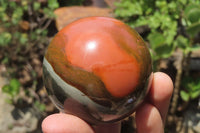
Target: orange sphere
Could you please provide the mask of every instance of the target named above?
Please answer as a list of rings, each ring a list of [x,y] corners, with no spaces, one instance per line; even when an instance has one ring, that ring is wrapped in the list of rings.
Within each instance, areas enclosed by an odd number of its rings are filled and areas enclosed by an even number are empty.
[[[85,109],[90,111],[85,113],[94,112],[87,116],[83,114],[77,116],[86,120],[91,121],[95,118],[95,121],[101,121],[105,122],[114,121],[122,118],[133,111],[141,102],[147,93],[152,77],[152,64],[149,51],[143,40],[138,33],[122,22],[113,18],[101,17],[89,17],[75,21],[64,28],[54,37],[47,50],[44,60],[44,75],[45,85],[50,95],[54,97],[53,99],[57,101],[58,106],[61,106],[65,112],[71,113],[76,115],[81,113],[75,113],[83,107],[78,106],[89,106]],[[66,106],[70,106],[69,101],[72,103],[76,103],[79,105],[72,110]]]

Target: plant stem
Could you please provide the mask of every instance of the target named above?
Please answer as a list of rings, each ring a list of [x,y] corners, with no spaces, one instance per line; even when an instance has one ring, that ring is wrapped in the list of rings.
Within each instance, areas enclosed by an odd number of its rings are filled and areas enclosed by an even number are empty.
[[[185,76],[188,76],[189,74],[189,69],[191,57],[192,52],[190,52],[186,54],[185,60],[183,66],[186,66],[184,67],[185,69]]]
[[[189,69],[191,57],[192,51],[188,52],[186,52],[186,56],[184,64],[185,62],[185,64],[182,65],[185,66],[185,75],[188,76],[189,74]],[[194,40],[193,38],[188,39],[190,40],[189,47],[192,47]]]
[[[175,64],[177,71],[176,78],[175,78],[174,93],[172,99],[171,107],[170,109],[170,113],[173,115],[176,113],[177,109],[179,95],[180,87],[181,79],[183,71],[183,63],[185,59],[185,57],[182,51],[180,57],[179,56],[175,63],[177,64]]]

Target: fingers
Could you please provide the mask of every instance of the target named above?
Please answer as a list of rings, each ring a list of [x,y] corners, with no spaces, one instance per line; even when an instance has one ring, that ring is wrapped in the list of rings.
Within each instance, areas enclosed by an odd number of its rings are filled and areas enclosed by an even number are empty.
[[[154,76],[149,94],[148,93],[148,98],[144,104],[139,107],[136,111],[136,121],[137,129],[138,133],[147,133],[145,132],[152,133],[164,133],[164,122],[167,114],[171,96],[173,91],[173,84],[169,76],[163,73],[159,72],[158,72],[154,74]]]
[[[153,105],[149,104],[145,103],[147,104],[143,104],[145,105],[139,107],[136,112],[136,120],[137,132],[140,133],[164,133],[163,123],[159,112]]]
[[[59,113],[61,114],[54,114],[49,116],[43,120],[42,125],[42,129],[44,133],[94,133],[94,132],[90,126],[85,122],[79,118],[75,116],[66,114]]]
[[[167,75],[161,72],[158,72],[154,74],[154,76],[151,88],[149,94],[149,103],[153,104],[158,110],[160,113],[164,124],[166,117],[167,114],[170,101],[173,91],[173,84],[171,78]]]
[[[148,130],[148,133],[162,133],[164,132],[163,125],[168,109],[170,100],[173,90],[173,84],[170,78],[166,74],[159,72],[158,72],[154,74],[154,80],[153,78],[151,89],[150,89],[148,102],[141,106],[136,110],[136,121],[138,133],[146,133]],[[97,127],[93,127],[93,129],[85,122],[79,118],[78,117],[66,114],[56,114],[48,116],[46,119],[45,118],[42,124],[42,129],[44,133],[69,133],[73,132],[80,133],[78,132],[85,133],[94,133],[94,131],[97,133],[103,132],[106,133],[106,131],[113,132],[120,132],[120,127],[121,127],[120,123],[116,123],[105,125],[104,125]]]
[[[120,133],[121,125],[121,123],[115,123],[107,124],[91,127],[84,121],[81,119],[75,116],[67,114],[59,113],[61,114],[54,114],[49,116],[43,120],[42,125],[42,129],[44,133],[94,133],[95,130],[95,133]],[[94,128],[94,132],[93,130]]]

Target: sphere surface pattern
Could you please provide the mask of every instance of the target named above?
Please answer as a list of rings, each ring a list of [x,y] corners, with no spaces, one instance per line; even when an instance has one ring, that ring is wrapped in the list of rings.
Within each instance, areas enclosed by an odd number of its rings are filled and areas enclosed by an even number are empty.
[[[143,40],[138,33],[122,22],[113,18],[101,17],[89,17],[80,19],[68,25],[56,34],[49,46],[45,55],[43,64],[44,80],[45,86],[52,100],[61,111],[75,115],[91,123],[114,122],[122,119],[134,111],[137,106],[142,102],[149,89],[152,79],[152,64],[149,51]]]

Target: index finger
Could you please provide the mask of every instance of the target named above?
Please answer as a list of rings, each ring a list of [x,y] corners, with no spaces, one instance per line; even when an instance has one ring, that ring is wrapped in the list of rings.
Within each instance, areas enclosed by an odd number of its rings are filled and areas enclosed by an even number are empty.
[[[165,121],[168,110],[170,101],[173,91],[173,83],[171,79],[167,74],[160,72],[156,72],[153,79],[151,88],[149,92],[149,99],[148,99],[152,105],[154,105],[159,111],[163,121],[164,123]]]

